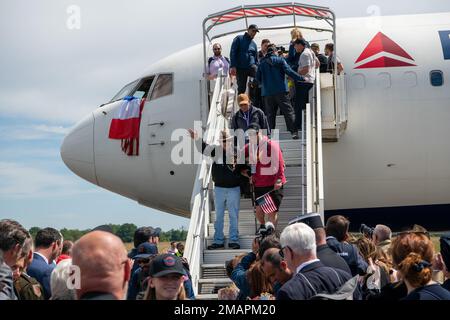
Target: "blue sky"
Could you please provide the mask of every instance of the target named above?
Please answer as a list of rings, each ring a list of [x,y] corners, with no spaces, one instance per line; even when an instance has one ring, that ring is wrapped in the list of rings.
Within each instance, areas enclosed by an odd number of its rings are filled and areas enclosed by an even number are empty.
[[[60,158],[59,149],[62,139],[69,128],[99,105],[110,99],[123,85],[136,78],[150,65],[168,54],[201,42],[201,21],[207,14],[243,4],[279,2],[283,1],[208,1],[204,0],[184,1],[105,1],[1,0],[0,5],[0,38],[2,42],[0,53],[0,218],[14,218],[28,228],[34,226],[44,227],[91,228],[104,223],[134,223],[138,225],[160,226],[165,230],[182,226],[187,227],[189,220],[144,207],[131,200],[104,190],[82,180],[67,169]],[[446,0],[423,1],[412,5],[410,1],[360,1],[350,0],[324,1],[299,1],[329,6],[336,11],[338,17],[366,16],[377,10],[384,15],[450,11],[450,2]],[[70,14],[66,12],[70,5],[76,5],[80,10],[80,29],[68,29],[67,24]]]

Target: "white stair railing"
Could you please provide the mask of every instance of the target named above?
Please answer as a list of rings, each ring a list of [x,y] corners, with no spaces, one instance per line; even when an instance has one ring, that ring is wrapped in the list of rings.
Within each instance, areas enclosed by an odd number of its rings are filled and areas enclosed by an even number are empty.
[[[184,255],[189,263],[194,293],[198,295],[198,281],[201,277],[201,267],[203,260],[203,252],[205,243],[204,239],[207,234],[207,226],[209,222],[210,212],[210,203],[209,188],[211,184],[211,160],[203,156],[201,162],[198,166],[194,185],[191,198],[191,216]],[[207,144],[212,145],[218,144],[220,132],[227,127],[227,120],[225,116],[227,103],[229,98],[228,91],[230,87],[230,80],[228,76],[222,74],[222,70],[219,70],[219,75],[216,80],[214,89],[211,101],[209,114],[206,129],[206,137],[204,140]]]
[[[313,86],[311,103],[307,105],[306,112],[306,195],[307,199],[306,204],[306,213],[316,212],[321,214],[323,221],[324,219],[324,196],[323,173],[322,133],[322,121],[321,98],[321,92],[320,77],[318,76]],[[319,74],[319,70],[315,71]]]

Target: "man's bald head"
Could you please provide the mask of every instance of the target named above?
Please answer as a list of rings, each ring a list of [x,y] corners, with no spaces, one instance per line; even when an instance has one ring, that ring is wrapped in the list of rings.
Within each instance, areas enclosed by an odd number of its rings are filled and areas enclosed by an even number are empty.
[[[80,267],[81,287],[77,292],[78,297],[88,292],[102,292],[114,294],[117,299],[122,299],[126,290],[126,285],[130,276],[130,265],[127,257],[127,253],[123,243],[118,237],[108,232],[100,231],[93,231],[80,238],[73,246],[72,253],[73,265]]]

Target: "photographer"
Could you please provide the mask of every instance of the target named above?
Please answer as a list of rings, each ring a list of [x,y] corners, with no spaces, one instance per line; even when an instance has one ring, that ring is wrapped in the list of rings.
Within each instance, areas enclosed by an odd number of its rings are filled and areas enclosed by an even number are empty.
[[[281,248],[279,240],[275,235],[271,234],[272,235],[268,235],[263,239],[260,237],[256,237],[252,244],[252,251],[242,258],[241,262],[237,265],[231,273],[231,279],[239,289],[240,291],[238,298],[238,300],[245,300],[250,294],[251,288],[249,280],[248,271],[255,261],[264,255],[265,251],[271,248]]]
[[[384,253],[388,255],[388,250],[391,244],[392,231],[389,227],[384,225],[378,224],[374,229],[372,235],[372,240],[377,247],[381,249]]]
[[[271,130],[275,128],[277,110],[280,108],[282,113],[285,117],[286,125],[291,134],[293,139],[298,139],[298,129],[295,123],[295,112],[289,100],[286,74],[298,81],[302,81],[303,77],[289,67],[284,58],[276,56],[277,49],[274,44],[268,45],[268,50],[266,55],[261,61],[256,74],[257,81],[261,84],[262,93],[265,109]]]
[[[360,255],[356,246],[351,244],[346,241],[349,237],[348,233],[350,221],[344,217],[340,215],[336,215],[331,217],[327,220],[326,227],[327,242],[328,246],[345,260],[350,268],[352,276],[358,275],[365,275],[368,265],[363,259]]]

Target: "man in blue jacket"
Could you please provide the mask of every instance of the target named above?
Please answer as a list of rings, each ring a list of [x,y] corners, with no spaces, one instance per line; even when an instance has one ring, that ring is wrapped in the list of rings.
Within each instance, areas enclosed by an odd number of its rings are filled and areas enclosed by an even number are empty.
[[[276,46],[272,44],[268,48],[268,52],[265,57],[261,61],[256,76],[257,81],[262,85],[262,94],[269,124],[271,129],[275,128],[277,110],[280,108],[285,118],[287,128],[291,133],[293,139],[298,139],[298,130],[295,121],[295,113],[288,96],[288,90],[286,74],[291,77],[296,81],[302,81],[303,77],[291,69],[285,60],[275,54],[276,50]]]
[[[28,275],[36,279],[44,288],[44,296],[47,300],[51,297],[50,278],[52,272],[56,265],[54,261],[61,253],[63,239],[61,234],[58,230],[51,228],[45,228],[38,231],[35,238],[35,245],[36,249],[33,255],[33,260],[27,270]]]
[[[254,78],[256,73],[257,53],[258,52],[256,43],[253,40],[257,32],[259,32],[258,27],[253,24],[248,27],[247,33],[237,36],[233,40],[230,52],[230,71],[231,75],[236,76],[238,85],[238,94],[245,93],[247,84],[247,80],[249,76]]]

